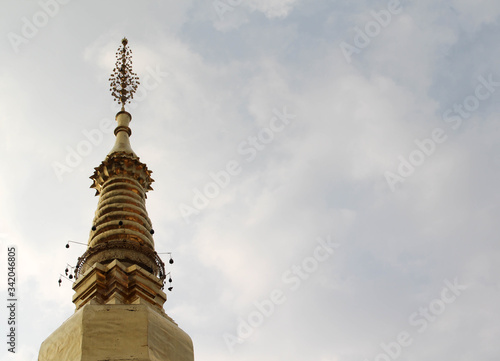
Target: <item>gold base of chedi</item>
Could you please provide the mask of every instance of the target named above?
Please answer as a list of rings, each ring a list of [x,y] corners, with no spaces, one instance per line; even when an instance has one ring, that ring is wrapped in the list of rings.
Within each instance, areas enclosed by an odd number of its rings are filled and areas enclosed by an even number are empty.
[[[120,304],[109,305],[86,304],[67,320],[51,335],[42,344],[39,355],[39,361],[95,361],[99,360],[114,361],[194,361],[192,340],[168,315],[147,304],[127,305]]]

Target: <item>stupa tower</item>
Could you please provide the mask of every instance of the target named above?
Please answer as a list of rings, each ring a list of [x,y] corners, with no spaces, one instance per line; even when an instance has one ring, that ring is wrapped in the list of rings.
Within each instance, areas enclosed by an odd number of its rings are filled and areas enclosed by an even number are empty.
[[[132,117],[125,109],[125,105],[132,99],[139,83],[138,78],[132,70],[131,52],[126,38],[122,40],[122,45],[117,52],[117,62],[110,79],[112,96],[123,106],[116,116],[117,126],[114,131],[116,140],[113,148],[91,177],[99,201],[91,229],[87,249],[78,260],[75,270],[74,294],[73,301],[76,307],[75,313],[41,344],[38,361],[125,361],[194,361],[192,340],[162,309],[167,297],[163,290],[166,275],[164,264],[155,250],[152,225],[145,206],[146,193],[151,189],[151,172],[133,151],[130,144],[131,130],[129,126]]]

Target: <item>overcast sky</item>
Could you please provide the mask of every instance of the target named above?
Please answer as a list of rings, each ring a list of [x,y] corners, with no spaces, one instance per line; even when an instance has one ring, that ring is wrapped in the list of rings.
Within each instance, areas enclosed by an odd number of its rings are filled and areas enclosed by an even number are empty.
[[[0,9],[0,154],[0,292],[0,334],[7,334],[7,246],[15,245],[18,256],[18,354],[7,353],[6,339],[0,342],[1,360],[35,361],[41,343],[74,312],[70,281],[57,282],[67,263],[74,265],[86,246],[64,247],[68,240],[86,244],[98,200],[88,178],[114,145],[114,117],[118,109],[110,94],[108,81],[122,37],[127,36],[141,85],[131,106],[132,148],[153,172],[153,191],[148,193],[147,208],[155,230],[156,251],[173,253],[173,287],[163,308],[193,338],[196,361],[373,361],[498,360],[500,356],[500,252],[499,248],[500,116],[500,2],[493,0],[346,1],[326,0],[110,1],[54,0],[28,1],[3,0]]]

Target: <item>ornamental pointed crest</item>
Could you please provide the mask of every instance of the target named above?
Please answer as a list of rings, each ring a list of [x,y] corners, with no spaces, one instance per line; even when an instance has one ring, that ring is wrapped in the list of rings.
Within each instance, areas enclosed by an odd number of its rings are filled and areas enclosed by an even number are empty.
[[[132,71],[132,50],[127,46],[128,41],[125,37],[122,41],[122,46],[117,50],[116,54],[117,62],[109,79],[110,83],[110,90],[115,101],[118,101],[122,106],[121,110],[125,110],[124,105],[130,102],[140,83],[137,74]]]

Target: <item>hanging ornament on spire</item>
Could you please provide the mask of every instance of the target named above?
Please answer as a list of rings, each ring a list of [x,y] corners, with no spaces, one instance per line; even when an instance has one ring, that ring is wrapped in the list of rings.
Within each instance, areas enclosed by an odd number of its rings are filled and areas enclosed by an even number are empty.
[[[128,41],[125,37],[122,41],[122,46],[117,50],[116,54],[117,62],[109,79],[110,83],[110,90],[115,101],[121,104],[121,110],[124,111],[125,104],[130,102],[140,83],[137,74],[132,71],[132,50],[127,46]]]

